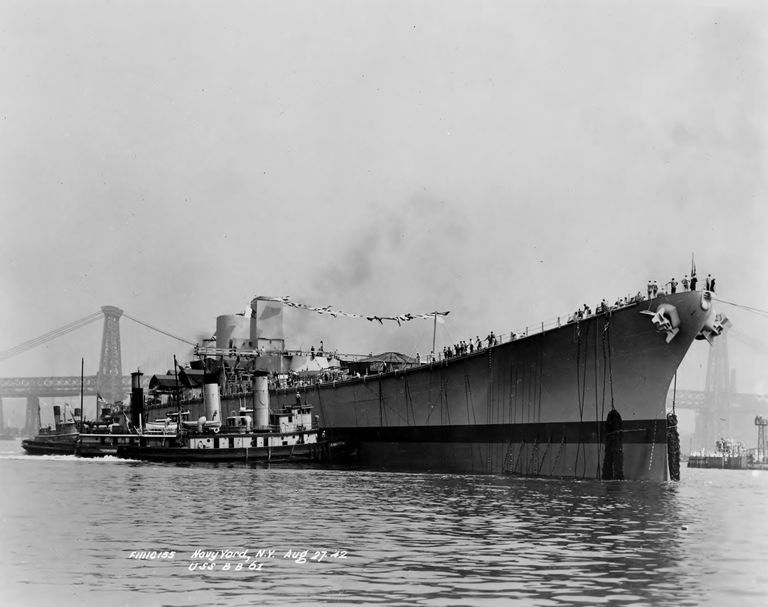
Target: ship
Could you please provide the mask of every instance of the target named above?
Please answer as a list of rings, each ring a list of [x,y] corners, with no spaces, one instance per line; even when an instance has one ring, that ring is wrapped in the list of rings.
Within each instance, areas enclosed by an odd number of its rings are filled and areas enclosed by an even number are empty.
[[[120,406],[114,404],[110,406],[101,406],[99,419],[87,421],[81,416],[82,406],[71,411],[69,404],[65,404],[63,408],[59,405],[53,405],[54,426],[44,425],[40,420],[38,432],[35,437],[22,440],[22,447],[30,455],[74,455],[84,457],[100,457],[117,454],[117,446],[133,444],[138,440],[136,428],[128,428],[125,422],[125,415]],[[41,418],[39,410],[37,417]]]
[[[217,376],[205,373],[203,398],[205,413],[196,420],[189,420],[189,411],[173,413],[169,412],[165,423],[151,422],[141,426],[141,419],[145,404],[140,381],[141,371],[131,375],[134,383],[131,398],[132,414],[139,431],[126,442],[115,443],[115,454],[118,458],[159,462],[198,463],[218,463],[231,462],[252,463],[315,462],[326,458],[327,442],[313,421],[312,407],[298,403],[287,406],[276,412],[270,412],[267,373],[263,372],[255,374],[254,409],[241,408],[221,421],[221,402]]]
[[[70,455],[74,454],[77,442],[80,435],[76,420],[66,404],[63,409],[58,405],[53,406],[54,426],[40,424],[36,437],[22,440],[22,448],[31,455]]]
[[[715,442],[715,452],[709,452],[705,451],[690,453],[686,467],[693,468],[745,469],[747,469],[749,460],[747,450],[743,442],[730,438],[721,438]]]
[[[756,416],[754,422],[758,430],[757,448],[747,449],[743,442],[730,438],[721,438],[715,442],[715,451],[704,450],[691,453],[688,458],[687,463],[688,468],[710,468],[743,470],[747,469],[754,470],[768,470],[768,443],[766,435],[766,428],[768,428],[768,419],[761,416]]]
[[[309,381],[290,384],[291,370],[300,368],[324,353],[287,350],[282,330],[282,303],[278,298],[258,297],[251,302],[251,315],[225,315],[217,318],[216,343],[198,346],[197,353],[204,368],[219,364],[222,410],[232,412],[253,398],[250,372],[269,372],[271,405],[278,411],[300,398],[313,405],[327,440],[356,465],[384,469],[590,479],[668,480],[679,468],[679,451],[668,454],[668,436],[677,432],[676,421],[670,425],[666,410],[666,395],[678,367],[695,339],[712,342],[731,323],[715,312],[712,292],[697,290],[643,297],[639,295],[578,313],[532,332],[500,336],[469,352],[402,365],[381,365],[374,373],[326,373]],[[200,408],[200,399],[190,398],[188,406]]]

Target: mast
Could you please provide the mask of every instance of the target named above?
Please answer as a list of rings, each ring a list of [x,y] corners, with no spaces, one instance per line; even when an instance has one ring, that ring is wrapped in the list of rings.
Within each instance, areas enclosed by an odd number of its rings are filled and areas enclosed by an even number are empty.
[[[174,361],[174,368],[175,380],[176,396],[178,416],[178,422],[177,429],[181,429],[181,411],[180,394],[178,380],[178,365],[175,353],[173,357]]]
[[[205,384],[205,378],[207,373],[207,369],[206,358],[201,353],[200,358],[202,363],[203,373],[202,395],[203,413],[207,412],[206,411],[206,407]]]
[[[435,359],[435,351],[436,335],[437,313],[436,310],[433,314],[433,335],[431,355],[432,361],[436,360]]]
[[[81,371],[80,394],[80,432],[83,432],[84,428],[84,408],[83,403],[84,381],[84,358],[81,358]]]

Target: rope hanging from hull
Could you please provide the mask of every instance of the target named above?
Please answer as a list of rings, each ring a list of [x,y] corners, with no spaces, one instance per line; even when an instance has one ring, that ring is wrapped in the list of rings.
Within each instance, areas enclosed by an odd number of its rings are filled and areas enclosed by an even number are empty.
[[[676,392],[676,382],[677,372],[674,376],[673,392],[672,412],[666,415],[666,434],[668,466],[671,480],[680,481],[680,442],[678,428],[678,422],[675,410]]]
[[[620,415],[616,409],[611,409],[608,414],[606,420],[605,449],[603,464],[602,480],[624,480],[623,468],[622,419]]]

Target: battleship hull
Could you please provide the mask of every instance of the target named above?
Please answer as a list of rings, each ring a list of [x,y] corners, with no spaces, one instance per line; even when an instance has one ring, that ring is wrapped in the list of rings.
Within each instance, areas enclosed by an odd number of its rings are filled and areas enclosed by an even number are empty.
[[[695,338],[713,339],[718,330],[709,292],[687,291],[635,303],[463,355],[392,372],[299,387],[302,401],[312,407],[336,457],[343,451],[358,465],[375,468],[596,479],[620,478],[664,480],[668,478],[666,396],[674,374]],[[222,395],[221,406],[224,417],[251,403],[254,395],[243,393],[233,396]],[[269,391],[270,408],[275,410],[295,403],[296,387]],[[204,415],[201,404],[186,403],[193,415]],[[620,428],[607,421],[612,410],[621,418]]]
[[[707,292],[684,292],[641,302],[468,354],[404,370],[339,382],[318,384],[301,388],[303,399],[314,407],[330,441],[344,443],[353,457],[364,466],[398,469],[602,479],[608,443],[607,414],[614,408],[623,419],[618,449],[623,479],[668,479],[666,437],[666,397],[671,380],[692,342],[712,322],[713,313]],[[673,336],[652,322],[652,315],[660,310],[678,318]],[[278,407],[289,404],[295,397],[295,389],[274,391],[271,398]],[[618,451],[613,442],[612,457]]]

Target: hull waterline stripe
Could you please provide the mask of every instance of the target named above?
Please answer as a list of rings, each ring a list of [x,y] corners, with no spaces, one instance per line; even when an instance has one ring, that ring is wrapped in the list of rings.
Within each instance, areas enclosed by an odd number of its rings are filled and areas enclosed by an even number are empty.
[[[588,443],[600,442],[605,436],[605,423],[584,422],[467,425],[435,426],[347,427],[328,429],[328,434],[334,439],[351,439],[367,442],[442,443],[507,443],[511,442],[542,443],[577,443],[581,442]],[[665,420],[637,420],[624,422],[622,440],[623,444],[658,443],[666,443]]]

